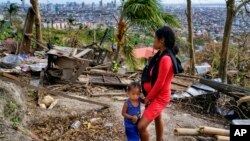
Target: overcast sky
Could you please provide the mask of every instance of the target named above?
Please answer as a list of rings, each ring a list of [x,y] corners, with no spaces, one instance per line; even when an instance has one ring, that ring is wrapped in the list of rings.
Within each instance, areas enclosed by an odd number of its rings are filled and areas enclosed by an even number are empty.
[[[45,3],[49,2],[54,3],[62,3],[71,2],[75,2],[82,3],[80,2],[90,3],[94,2],[96,3],[100,1],[98,0],[39,0],[40,3]],[[193,3],[201,4],[206,3],[225,3],[225,0],[192,0]],[[184,3],[187,1],[185,0],[160,0],[164,3]],[[5,2],[9,1],[12,2],[21,3],[21,0],[0,0],[1,2]],[[113,0],[103,0],[104,3],[110,2]],[[30,0],[25,0],[27,4],[28,3],[29,3]],[[121,0],[115,0],[118,2]]]

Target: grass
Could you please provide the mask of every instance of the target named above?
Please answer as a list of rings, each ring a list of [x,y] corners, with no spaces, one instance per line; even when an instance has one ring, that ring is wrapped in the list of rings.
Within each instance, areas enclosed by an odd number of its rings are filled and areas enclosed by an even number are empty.
[[[18,126],[21,122],[21,118],[19,116],[19,110],[18,112],[19,107],[15,102],[11,101],[7,101],[6,105],[4,107],[4,116],[11,119],[9,120],[11,121],[13,126]]]

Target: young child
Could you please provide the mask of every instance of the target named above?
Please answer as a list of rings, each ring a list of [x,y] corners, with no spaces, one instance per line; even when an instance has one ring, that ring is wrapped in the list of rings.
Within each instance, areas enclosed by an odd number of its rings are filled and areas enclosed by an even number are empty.
[[[143,102],[141,98],[140,99],[141,88],[140,84],[136,82],[132,82],[128,87],[127,92],[128,98],[125,102],[122,110],[122,114],[124,118],[125,132],[127,137],[127,141],[139,141],[140,139],[139,133],[137,128],[137,124],[140,117],[141,112],[140,109],[140,103]]]

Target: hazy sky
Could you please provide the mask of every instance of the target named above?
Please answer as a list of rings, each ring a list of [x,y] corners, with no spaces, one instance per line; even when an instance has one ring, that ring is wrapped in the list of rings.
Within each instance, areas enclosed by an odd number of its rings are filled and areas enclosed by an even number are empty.
[[[76,2],[80,3],[82,2],[89,3],[96,2],[96,3],[100,1],[98,0],[39,0],[39,2],[44,3],[50,2],[53,3],[61,3],[72,2]],[[225,3],[225,0],[192,0],[193,3],[201,4],[204,3]],[[184,3],[187,1],[185,0],[160,0],[164,3]],[[1,2],[5,2],[9,1],[12,2],[21,3],[21,0],[0,0]],[[111,0],[103,0],[104,3],[113,1]],[[27,4],[28,3],[29,3],[30,0],[25,0]],[[118,2],[121,0],[115,0]]]

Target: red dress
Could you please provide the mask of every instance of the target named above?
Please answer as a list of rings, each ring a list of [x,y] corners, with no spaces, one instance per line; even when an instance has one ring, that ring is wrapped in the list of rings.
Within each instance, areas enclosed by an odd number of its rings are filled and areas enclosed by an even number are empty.
[[[149,120],[151,121],[153,120],[160,115],[160,114],[164,109],[170,101],[171,97],[171,82],[174,75],[174,73],[172,61],[170,57],[168,56],[163,56],[160,61],[159,68],[158,76],[156,81],[153,87],[151,86],[151,82],[145,82],[143,86],[148,95],[147,96],[146,98],[150,101],[150,104],[146,107],[144,112],[143,115],[145,117]],[[152,77],[152,68],[150,74]]]

